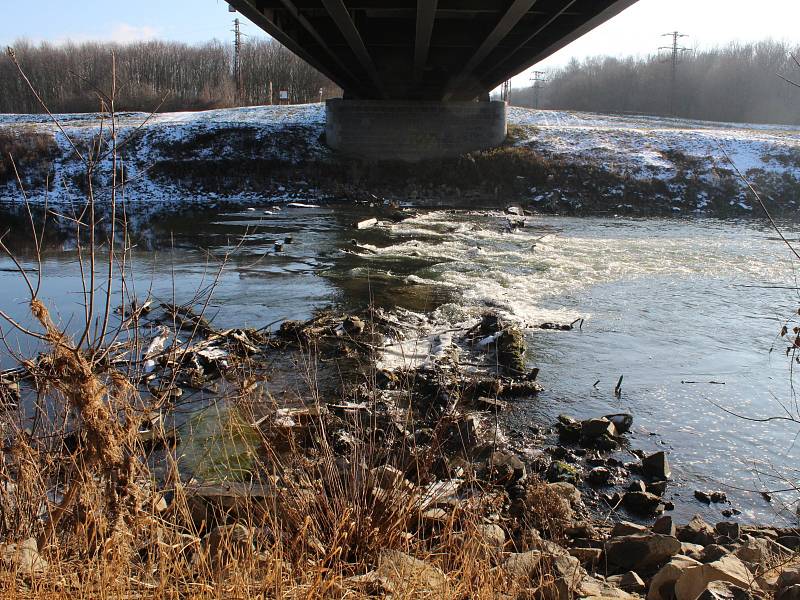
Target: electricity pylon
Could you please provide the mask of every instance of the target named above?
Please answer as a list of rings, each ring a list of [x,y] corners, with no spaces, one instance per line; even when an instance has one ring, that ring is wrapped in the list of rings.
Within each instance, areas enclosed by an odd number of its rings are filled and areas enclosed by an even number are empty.
[[[678,64],[682,61],[683,53],[690,51],[689,48],[679,46],[678,43],[680,38],[688,37],[688,35],[676,31],[661,35],[664,37],[672,37],[672,44],[668,46],[659,47],[659,51],[667,50],[672,55],[667,58],[667,62],[671,62],[671,79],[670,102],[670,115],[675,116],[675,110],[677,71]]]

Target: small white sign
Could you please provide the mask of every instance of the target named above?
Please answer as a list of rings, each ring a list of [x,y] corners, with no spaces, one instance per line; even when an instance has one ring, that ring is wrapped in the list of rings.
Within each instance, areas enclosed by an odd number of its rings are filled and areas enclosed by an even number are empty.
[[[279,93],[279,99],[282,100],[287,100],[289,99],[289,95],[288,91],[284,90],[280,90]]]

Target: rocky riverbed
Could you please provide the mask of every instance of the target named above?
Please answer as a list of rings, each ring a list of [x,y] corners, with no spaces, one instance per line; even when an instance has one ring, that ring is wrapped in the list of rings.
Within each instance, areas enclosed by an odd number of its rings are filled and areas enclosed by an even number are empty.
[[[285,321],[275,332],[243,329],[219,330],[192,308],[144,303],[119,308],[122,318],[134,319],[148,341],[133,358],[131,343],[117,343],[108,356],[112,364],[126,356],[134,384],[151,409],[137,433],[160,480],[153,497],[160,518],[169,522],[178,496],[184,496],[196,530],[196,547],[213,554],[226,541],[219,561],[231,560],[230,554],[255,553],[276,533],[253,527],[253,510],[289,522],[323,495],[332,493],[331,482],[357,482],[383,515],[413,515],[397,521],[397,531],[435,549],[447,530],[452,542],[483,554],[502,573],[512,596],[626,598],[645,596],[650,600],[773,597],[789,600],[800,594],[800,536],[796,530],[741,525],[733,519],[711,525],[698,516],[687,523],[676,524],[668,513],[675,507],[663,498],[672,480],[666,452],[645,453],[631,447],[626,437],[636,415],[613,413],[579,421],[565,415],[539,433],[539,446],[508,441],[503,414],[510,403],[536,400],[538,369],[528,370],[524,362],[525,339],[518,328],[489,311],[468,328],[431,334],[413,313],[368,308],[357,314],[321,313],[307,321]],[[395,548],[378,549],[368,570],[351,575],[340,585],[380,596],[399,592],[410,580],[436,597],[448,597],[449,578],[436,566]],[[181,463],[179,480],[171,480],[160,467],[166,454],[184,445],[181,411],[189,403],[224,403],[238,426],[222,436],[223,451]],[[3,547],[4,561],[32,575],[46,573],[47,561],[38,555],[36,539]],[[25,368],[3,373],[1,391],[7,403],[22,402],[32,388]],[[695,495],[704,502],[725,502],[724,493],[698,490]],[[568,332],[580,323],[539,323],[542,329]],[[76,428],[73,443],[80,445],[83,433]]]

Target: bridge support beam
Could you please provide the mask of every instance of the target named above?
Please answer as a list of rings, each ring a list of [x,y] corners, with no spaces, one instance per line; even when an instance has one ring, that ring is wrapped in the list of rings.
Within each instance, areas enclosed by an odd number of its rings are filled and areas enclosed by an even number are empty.
[[[330,147],[345,154],[369,160],[398,160],[415,162],[426,159],[456,156],[472,151],[490,148],[502,144],[507,136],[506,107],[505,102],[449,102],[333,99],[326,102],[326,140]]]

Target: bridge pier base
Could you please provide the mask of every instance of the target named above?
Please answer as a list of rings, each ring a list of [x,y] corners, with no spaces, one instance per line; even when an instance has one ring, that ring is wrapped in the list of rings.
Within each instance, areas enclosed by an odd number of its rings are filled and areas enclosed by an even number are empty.
[[[448,102],[332,99],[326,102],[326,140],[330,147],[345,154],[369,160],[398,160],[414,162],[427,159],[457,156],[472,151],[490,148],[502,144],[507,136],[506,102]]]

